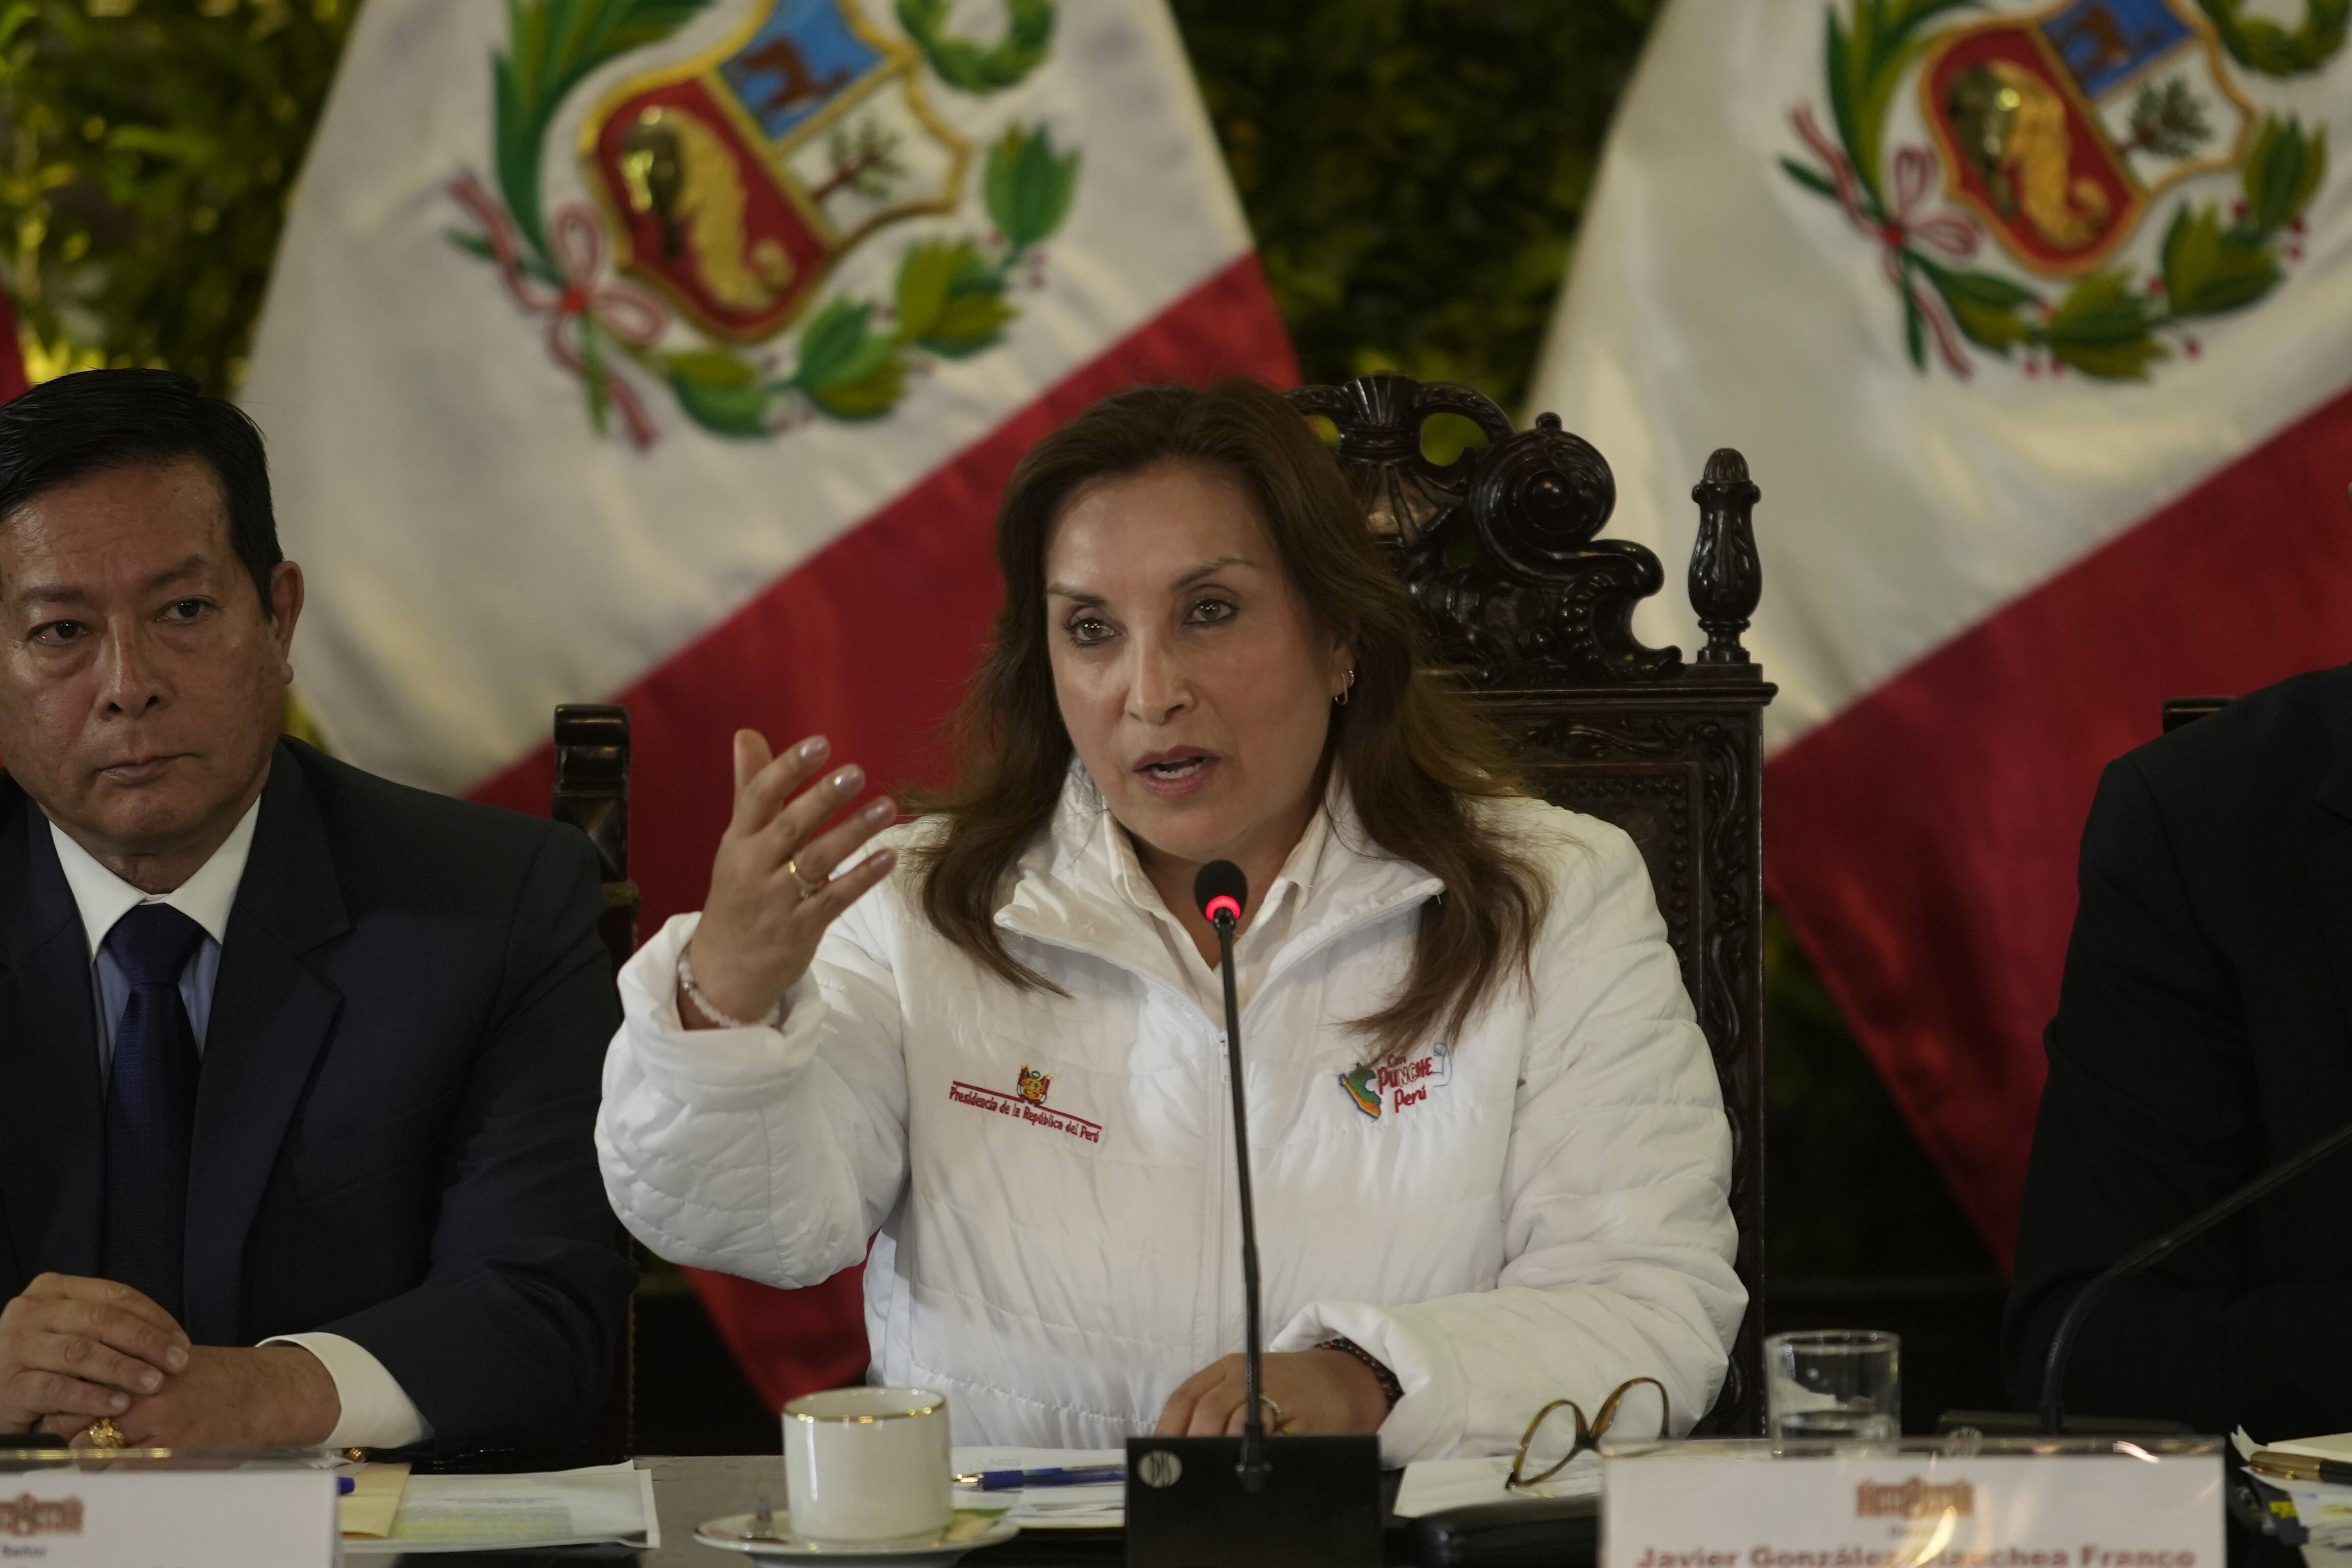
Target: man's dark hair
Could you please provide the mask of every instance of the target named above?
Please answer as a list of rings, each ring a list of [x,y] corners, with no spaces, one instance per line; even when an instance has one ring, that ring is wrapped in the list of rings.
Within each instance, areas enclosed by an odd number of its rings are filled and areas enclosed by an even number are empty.
[[[0,406],[0,522],[39,495],[66,483],[105,470],[194,458],[210,466],[223,495],[233,549],[254,582],[265,617],[273,614],[269,579],[283,557],[278,540],[262,438],[251,420],[231,404],[202,394],[194,379],[152,369],[101,369],[67,374],[40,384]]]

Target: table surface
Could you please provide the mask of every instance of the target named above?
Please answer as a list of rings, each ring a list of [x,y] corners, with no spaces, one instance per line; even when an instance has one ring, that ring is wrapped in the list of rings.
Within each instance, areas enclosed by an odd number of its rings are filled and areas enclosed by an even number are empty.
[[[704,1545],[695,1540],[696,1528],[705,1521],[753,1510],[763,1495],[780,1505],[785,1494],[781,1455],[761,1456],[640,1457],[635,1463],[651,1471],[663,1545],[637,1552],[616,1547],[571,1549],[560,1552],[508,1552],[476,1553],[413,1553],[352,1560],[362,1568],[573,1568],[585,1562],[636,1564],[638,1568],[716,1568],[761,1561]],[[1124,1535],[1117,1530],[1025,1531],[1012,1541],[970,1553],[961,1561],[968,1568],[1104,1568],[1125,1563]],[[1412,1533],[1391,1520],[1384,1545],[1388,1563],[1409,1564],[1415,1559]],[[1393,1499],[1394,1474],[1390,1475],[1383,1499]]]
[[[642,1457],[635,1463],[652,1471],[662,1542],[658,1549],[635,1552],[618,1549],[574,1549],[560,1552],[415,1553],[352,1560],[368,1568],[396,1563],[402,1568],[547,1568],[586,1562],[637,1564],[641,1568],[715,1568],[754,1561],[742,1554],[707,1547],[694,1540],[697,1526],[708,1520],[753,1510],[763,1494],[780,1506],[785,1494],[781,1455],[755,1456]],[[1123,1561],[1123,1543],[1118,1531],[1028,1531],[1010,1542],[968,1555],[962,1562],[979,1568],[1044,1568],[1047,1565],[1115,1563]]]
[[[642,1457],[635,1463],[652,1472],[663,1545],[639,1552],[619,1548],[579,1548],[553,1552],[437,1553],[352,1559],[361,1568],[576,1568],[580,1563],[636,1564],[638,1568],[718,1568],[758,1560],[705,1546],[694,1540],[697,1525],[712,1519],[751,1510],[763,1495],[781,1503],[784,1491],[781,1455],[761,1456]],[[969,1568],[1083,1568],[1123,1563],[1125,1540],[1117,1531],[1032,1531],[1002,1545],[972,1552],[961,1561]],[[2310,1568],[2300,1553],[2272,1542],[2254,1542],[2233,1527],[2230,1533],[2230,1568]],[[1391,1522],[1384,1547],[1389,1564],[1410,1564],[1416,1559],[1413,1534]],[[1592,1549],[1589,1538],[1579,1550],[1546,1552],[1548,1560],[1591,1567]]]

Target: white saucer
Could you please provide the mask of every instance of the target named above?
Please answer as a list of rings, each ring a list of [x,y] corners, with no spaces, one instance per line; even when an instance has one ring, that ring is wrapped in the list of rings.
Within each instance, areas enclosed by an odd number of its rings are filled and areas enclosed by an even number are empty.
[[[949,1564],[972,1550],[999,1543],[1019,1534],[1019,1527],[1002,1512],[988,1519],[983,1528],[950,1539],[958,1530],[971,1531],[968,1521],[985,1517],[961,1510],[947,1530],[938,1536],[860,1544],[807,1542],[784,1535],[749,1536],[755,1515],[746,1512],[706,1521],[696,1530],[696,1541],[711,1547],[766,1558],[784,1559],[813,1563],[887,1563],[908,1568]],[[780,1511],[774,1516],[773,1529],[789,1532],[789,1517]]]

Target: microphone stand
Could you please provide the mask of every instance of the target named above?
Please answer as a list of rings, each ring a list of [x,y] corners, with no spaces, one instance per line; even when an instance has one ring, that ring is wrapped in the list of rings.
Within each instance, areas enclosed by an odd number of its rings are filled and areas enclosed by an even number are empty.
[[[1376,1568],[1383,1560],[1381,1489],[1377,1436],[1363,1434],[1268,1435],[1265,1423],[1261,1286],[1233,940],[1248,899],[1246,877],[1232,861],[1202,865],[1193,882],[1195,904],[1215,931],[1222,974],[1245,1299],[1245,1407],[1239,1436],[1129,1436],[1127,1445],[1125,1550],[1127,1568]]]
[[[2258,1176],[2252,1182],[2117,1259],[2080,1291],[2063,1316],[2048,1347],[2040,1403],[2040,1426],[2045,1435],[2063,1435],[2065,1430],[2063,1384],[2070,1352],[2092,1307],[2118,1281],[2153,1267],[2176,1250],[2289,1184],[2352,1145],[2352,1123],[2347,1124]]]
[[[1271,1468],[1265,1453],[1265,1435],[1262,1416],[1263,1346],[1260,1316],[1260,1279],[1247,1137],[1246,1105],[1239,1037],[1234,943],[1236,917],[1230,900],[1222,900],[1212,921],[1218,936],[1226,1026],[1226,1049],[1232,1100],[1242,1233],[1242,1252],[1245,1300],[1245,1391],[1247,1405],[1236,1473],[1245,1491],[1261,1492]]]

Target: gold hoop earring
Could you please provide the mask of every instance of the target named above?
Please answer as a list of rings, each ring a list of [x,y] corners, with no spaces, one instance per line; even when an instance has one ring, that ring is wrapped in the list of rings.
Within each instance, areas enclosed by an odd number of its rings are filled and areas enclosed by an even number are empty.
[[[1343,707],[1347,705],[1349,700],[1356,677],[1356,670],[1351,667],[1345,675],[1342,691],[1333,700],[1334,705]]]

